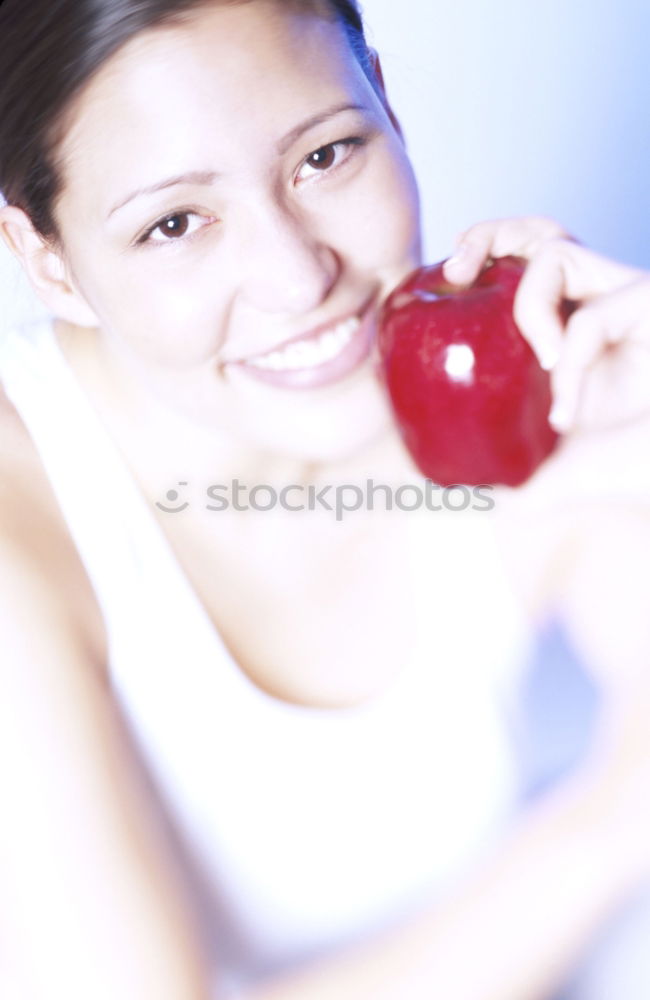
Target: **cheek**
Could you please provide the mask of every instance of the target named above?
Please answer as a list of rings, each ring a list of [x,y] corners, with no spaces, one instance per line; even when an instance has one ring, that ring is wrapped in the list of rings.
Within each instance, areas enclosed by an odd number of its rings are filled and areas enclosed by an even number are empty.
[[[109,267],[87,279],[102,328],[126,344],[131,352],[143,359],[159,365],[191,368],[209,361],[220,348],[223,339],[222,326],[228,308],[218,283],[203,269],[191,266],[187,256],[180,253],[172,260],[173,252],[151,250],[132,264]]]
[[[392,155],[378,159],[369,174],[364,179],[355,199],[354,226],[349,225],[350,216],[347,217],[347,232],[352,254],[367,266],[380,269],[399,265],[407,260],[418,263],[420,251],[420,205],[417,185],[411,164],[405,154],[396,150]]]

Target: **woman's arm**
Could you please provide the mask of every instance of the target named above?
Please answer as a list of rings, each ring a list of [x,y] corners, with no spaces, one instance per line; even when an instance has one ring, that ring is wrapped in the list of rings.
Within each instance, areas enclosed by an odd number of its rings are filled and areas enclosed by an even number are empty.
[[[0,539],[0,887],[0,930],[3,953],[10,955],[12,970],[0,968],[0,995],[17,1000],[209,1000],[208,971],[198,944],[198,936],[163,839],[127,748],[111,698],[70,619],[70,612],[45,569],[4,535]]]
[[[536,543],[557,554],[552,584],[543,598],[565,625],[586,666],[607,691],[616,693],[632,684],[645,684],[650,664],[650,273],[605,258],[576,243],[556,222],[539,216],[481,222],[460,235],[457,254],[444,267],[451,281],[472,282],[488,258],[514,253],[529,260],[515,298],[514,313],[521,331],[550,372],[553,395],[551,418],[566,435],[557,451],[543,464],[531,481],[502,499],[506,522],[521,541],[521,532],[540,535]],[[561,319],[559,305],[568,298],[577,306],[567,321]],[[520,577],[525,580],[527,567],[520,561]]]
[[[42,571],[27,562],[8,541],[0,541],[0,637],[4,654],[0,668],[0,768],[2,775],[3,821],[0,827],[0,923],[9,933],[21,985],[20,1000],[87,1000],[209,1000],[209,973],[191,918],[122,737],[112,704],[92,665],[85,660],[65,612]],[[568,781],[523,815],[491,857],[418,918],[366,944],[246,995],[247,1000],[418,1000],[438,996],[451,1000],[534,1000],[553,988],[576,961],[595,930],[644,875],[650,819],[633,845],[618,839],[635,818],[635,795],[619,796],[622,774],[630,787],[650,777],[648,764],[608,751],[603,762]]]
[[[574,558],[558,581],[554,604],[556,613],[562,620],[572,644],[605,696],[617,698],[629,694],[630,698],[650,683],[650,504],[630,503],[584,505],[574,531]]]
[[[625,774],[628,791],[648,786],[650,763],[624,759],[624,754],[612,752],[611,757],[567,780],[524,813],[488,860],[472,871],[440,901],[409,924],[329,962],[309,967],[303,972],[245,994],[245,1000],[425,1000],[546,1000],[562,985],[607,917],[611,916],[648,875],[649,863],[636,838],[633,851],[625,832],[635,817],[634,803],[618,792],[618,779]],[[646,843],[649,823],[645,820]]]
[[[614,485],[619,502],[629,489],[631,505],[581,507],[580,531],[565,562],[570,572],[554,580],[555,595],[577,646],[600,683],[608,686],[601,727],[588,764],[526,811],[507,834],[494,854],[434,907],[411,924],[339,959],[269,988],[251,992],[245,1000],[322,1000],[335,995],[343,1000],[399,1000],[407,995],[411,1000],[544,1000],[561,987],[601,926],[638,887],[650,884],[650,808],[646,805],[650,783],[650,692],[649,665],[650,523],[643,477],[628,475]],[[547,367],[552,368],[558,427],[591,429],[624,423],[628,451],[621,456],[621,438],[613,442],[620,463],[647,460],[650,362],[650,276],[585,251],[549,219],[524,219],[478,225],[460,238],[466,249],[448,273],[470,283],[488,256],[516,253],[532,260],[518,295],[516,319]],[[594,436],[595,469],[604,482],[609,474],[607,444],[615,438]],[[564,330],[557,307],[565,296],[581,304]],[[580,500],[580,490],[572,498],[569,479],[559,499]],[[581,445],[582,475],[591,457]]]

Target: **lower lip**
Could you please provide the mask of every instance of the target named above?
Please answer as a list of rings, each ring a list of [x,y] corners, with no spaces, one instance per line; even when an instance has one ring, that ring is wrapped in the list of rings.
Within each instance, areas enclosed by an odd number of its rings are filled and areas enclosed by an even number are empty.
[[[353,372],[370,354],[376,335],[376,322],[374,310],[371,305],[364,310],[359,327],[343,350],[333,358],[313,367],[280,371],[275,371],[259,368],[244,362],[231,363],[251,377],[259,381],[284,389],[310,389],[325,386],[335,382]]]

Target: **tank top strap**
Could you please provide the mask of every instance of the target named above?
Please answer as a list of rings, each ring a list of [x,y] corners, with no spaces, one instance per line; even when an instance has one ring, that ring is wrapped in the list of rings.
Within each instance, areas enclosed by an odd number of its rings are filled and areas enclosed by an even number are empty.
[[[24,421],[39,454],[69,530],[92,583],[107,623],[117,624],[119,611],[132,620],[146,595],[156,591],[162,579],[179,582],[185,600],[194,593],[180,571],[173,552],[96,410],[74,375],[58,343],[51,320],[44,320],[7,333],[0,346],[0,376],[7,395]],[[196,598],[199,611],[203,608]]]

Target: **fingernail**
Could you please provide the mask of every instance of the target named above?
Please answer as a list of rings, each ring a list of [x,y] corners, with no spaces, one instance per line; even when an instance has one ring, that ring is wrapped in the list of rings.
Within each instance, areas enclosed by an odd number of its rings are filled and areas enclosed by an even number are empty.
[[[446,262],[445,267],[450,267],[454,268],[458,264],[463,263],[467,256],[468,250],[468,246],[465,244],[461,244],[456,249],[453,254]]]
[[[553,405],[550,411],[548,419],[555,429],[560,432],[564,432],[571,426],[572,420],[572,415],[569,408],[563,403],[557,400]]]
[[[549,371],[555,367],[559,359],[559,350],[555,347],[549,345],[540,349],[538,357],[540,365],[544,370]]]

